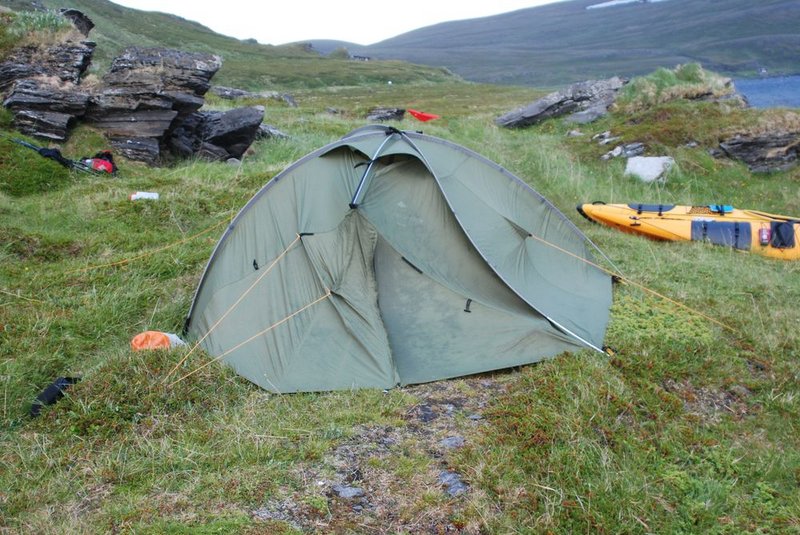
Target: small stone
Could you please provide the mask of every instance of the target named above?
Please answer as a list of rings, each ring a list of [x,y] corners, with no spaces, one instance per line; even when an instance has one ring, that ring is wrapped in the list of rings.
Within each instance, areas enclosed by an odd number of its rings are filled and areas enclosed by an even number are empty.
[[[421,421],[426,423],[436,419],[438,417],[437,413],[433,410],[431,406],[427,405],[421,405],[418,411],[419,415],[418,417]]]
[[[361,497],[365,495],[363,489],[357,487],[353,487],[341,485],[336,484],[332,488],[340,498],[351,499]]]
[[[644,152],[645,148],[644,144],[640,142],[626,144],[621,147],[621,153],[624,157],[628,158],[636,156],[641,156]]]
[[[463,447],[465,443],[465,439],[460,436],[452,436],[444,439],[439,442],[444,447],[448,449],[453,449]]]
[[[406,110],[401,108],[395,108],[377,107],[370,110],[365,118],[370,121],[376,121],[380,122],[392,120],[402,120]]]
[[[474,413],[468,416],[469,419],[474,421],[481,420],[483,419],[483,415],[478,413]]]
[[[618,146],[613,149],[605,154],[600,158],[603,160],[608,160],[612,158],[615,158],[619,156],[623,153],[623,149],[622,146]]]
[[[460,475],[451,471],[442,471],[439,475],[439,483],[447,487],[447,492],[450,496],[454,497],[469,491],[469,486],[462,481]]]
[[[620,137],[608,137],[600,140],[599,143],[602,146],[610,144],[619,140],[620,140]]]

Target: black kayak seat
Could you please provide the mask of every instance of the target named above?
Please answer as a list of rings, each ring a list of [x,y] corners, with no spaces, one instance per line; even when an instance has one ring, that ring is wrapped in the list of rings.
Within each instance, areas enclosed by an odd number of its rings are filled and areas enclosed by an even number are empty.
[[[659,214],[672,210],[676,206],[673,204],[650,204],[632,203],[627,205],[631,209],[636,210],[638,214],[646,212],[655,212]]]

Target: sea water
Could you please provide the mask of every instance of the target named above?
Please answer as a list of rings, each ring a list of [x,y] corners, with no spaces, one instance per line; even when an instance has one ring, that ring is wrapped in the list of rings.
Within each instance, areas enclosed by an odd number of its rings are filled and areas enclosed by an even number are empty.
[[[757,108],[780,107],[800,108],[800,75],[771,77],[752,79],[738,79],[733,81],[737,90],[746,97],[751,106]]]

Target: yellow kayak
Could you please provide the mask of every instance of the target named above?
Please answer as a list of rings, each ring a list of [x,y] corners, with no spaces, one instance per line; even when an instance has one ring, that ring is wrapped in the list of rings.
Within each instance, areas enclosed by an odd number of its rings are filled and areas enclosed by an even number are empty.
[[[648,204],[607,204],[597,203],[578,205],[577,210],[587,219],[616,228],[624,232],[642,235],[656,240],[677,241],[706,241],[714,244],[728,246],[740,250],[747,250],[773,258],[800,260],[800,219],[752,210],[737,209],[726,205],[691,206]]]

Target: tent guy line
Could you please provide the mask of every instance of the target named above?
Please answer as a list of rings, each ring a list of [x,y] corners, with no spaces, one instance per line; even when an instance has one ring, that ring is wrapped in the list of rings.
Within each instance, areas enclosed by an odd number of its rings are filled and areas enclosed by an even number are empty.
[[[252,290],[273,268],[301,239],[301,235],[298,234],[295,238],[258,278],[243,293],[221,316],[195,344],[190,349],[187,353],[170,371],[164,378],[162,382],[166,382],[169,378],[188,358],[200,345],[217,327],[239,304]]]
[[[327,288],[325,294],[290,314],[284,318],[255,334],[195,369],[169,384],[168,386],[172,387],[177,384],[200,371],[206,367],[220,360],[229,354],[237,350],[247,344],[290,320],[303,312],[333,295],[333,292]],[[265,377],[266,381],[269,378]]]
[[[632,280],[626,277],[612,271],[598,264],[582,258],[551,243],[531,233],[531,237],[565,254],[573,256],[578,259],[605,272],[620,282],[626,284],[639,288],[643,291],[684,309],[705,319],[731,332],[737,332],[734,328],[693,308],[688,306]]]
[[[123,259],[119,261],[103,264],[85,267],[65,272],[64,275],[70,275],[104,268],[121,266],[137,260],[149,257],[164,251],[178,246],[193,240],[212,231],[230,221],[230,219],[225,219],[201,231],[190,236],[177,241],[140,254],[135,256]]]

